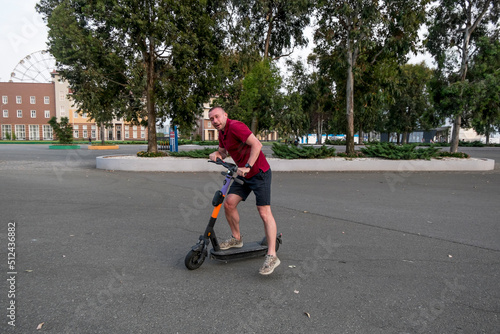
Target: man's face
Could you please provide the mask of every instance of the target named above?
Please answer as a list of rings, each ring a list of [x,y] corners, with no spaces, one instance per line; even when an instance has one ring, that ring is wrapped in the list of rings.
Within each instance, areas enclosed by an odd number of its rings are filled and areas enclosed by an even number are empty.
[[[221,108],[215,108],[217,109],[213,109],[209,114],[209,117],[212,124],[217,130],[223,130],[225,127],[227,120],[227,113]]]

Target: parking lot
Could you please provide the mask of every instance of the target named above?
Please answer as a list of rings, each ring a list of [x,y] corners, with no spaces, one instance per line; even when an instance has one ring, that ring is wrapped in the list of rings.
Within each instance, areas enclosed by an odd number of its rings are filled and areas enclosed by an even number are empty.
[[[459,149],[474,157],[495,159],[495,170],[486,172],[309,172],[273,173],[272,208],[284,241],[278,253],[282,263],[269,278],[257,274],[263,258],[224,263],[208,260],[197,270],[189,271],[184,267],[184,257],[203,232],[210,216],[212,195],[223,180],[219,173],[176,173],[107,171],[95,169],[95,157],[104,154],[129,154],[146,149],[145,145],[123,146],[116,152],[89,151],[84,144],[80,150],[49,150],[47,145],[0,145],[0,245],[1,269],[5,278],[0,285],[0,303],[4,314],[0,323],[0,333],[272,333],[496,333],[500,324],[500,226],[498,222],[500,190],[500,148],[477,148]],[[250,197],[240,208],[242,234],[247,241],[261,240],[264,228],[256,211],[254,197]],[[228,237],[230,232],[222,213],[215,227],[219,238]],[[9,268],[8,262],[13,256],[15,268]]]

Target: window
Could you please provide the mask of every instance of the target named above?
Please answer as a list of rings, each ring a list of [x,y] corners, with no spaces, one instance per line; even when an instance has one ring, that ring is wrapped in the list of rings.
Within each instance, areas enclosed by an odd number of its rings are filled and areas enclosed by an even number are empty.
[[[45,96],[44,99],[44,104],[50,104],[50,97],[49,96]]]
[[[2,124],[2,129],[1,127],[2,133],[2,139],[13,139],[11,138],[12,134],[12,129],[10,124],[8,125]]]
[[[59,99],[60,101],[64,101],[65,99],[65,93],[64,91],[60,91],[59,94]]]
[[[129,139],[129,131],[125,131],[125,139]]]
[[[78,130],[74,130],[74,138],[79,138],[79,131]]]
[[[46,140],[53,140],[53,131],[51,126],[49,125],[43,125],[43,139]]]
[[[74,114],[74,118],[78,118],[78,112],[75,111]]]
[[[17,110],[17,116],[18,118],[22,118],[22,110]]]
[[[44,112],[45,118],[50,118],[50,110],[45,110]]]
[[[91,136],[92,138],[96,138],[96,130],[92,129],[94,130],[91,130]]]
[[[22,97],[20,96],[16,96],[16,102],[17,104],[21,104],[22,102]]]
[[[25,140],[26,138],[26,134],[25,125],[15,125],[15,135],[17,140]]]
[[[36,118],[36,110],[31,110],[31,118]]]
[[[29,125],[29,140],[40,140],[39,126],[37,125]]]
[[[66,115],[65,106],[60,106],[60,115],[61,117],[65,117]]]
[[[137,130],[133,130],[133,138],[137,138]]]
[[[8,96],[2,96],[2,104],[8,104]]]
[[[85,128],[83,131],[83,138],[88,138],[88,132]]]
[[[4,118],[8,118],[8,110],[3,110],[3,116]]]
[[[36,104],[36,97],[34,96],[30,96],[30,104]]]
[[[145,138],[145,133],[143,130],[141,133],[141,138],[145,139],[143,138]]]

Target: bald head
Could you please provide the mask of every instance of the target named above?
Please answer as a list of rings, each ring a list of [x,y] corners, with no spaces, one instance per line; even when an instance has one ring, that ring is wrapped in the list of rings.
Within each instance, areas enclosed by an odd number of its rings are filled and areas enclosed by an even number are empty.
[[[209,118],[213,126],[218,130],[223,130],[225,127],[227,120],[227,114],[222,107],[216,106],[218,107],[214,107],[209,110]]]

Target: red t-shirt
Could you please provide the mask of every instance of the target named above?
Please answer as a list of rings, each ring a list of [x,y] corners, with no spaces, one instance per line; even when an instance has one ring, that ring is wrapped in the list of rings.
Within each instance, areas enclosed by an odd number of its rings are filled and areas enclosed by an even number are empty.
[[[226,149],[226,150],[232,158],[238,167],[244,167],[248,161],[249,157],[250,157],[251,147],[245,143],[248,138],[252,133],[250,129],[242,122],[235,120],[227,119],[226,125],[223,131],[219,131],[219,146]],[[261,170],[266,172],[270,167],[262,151],[261,150],[256,161],[253,165],[250,171],[246,176],[246,178],[250,178],[255,175]]]

